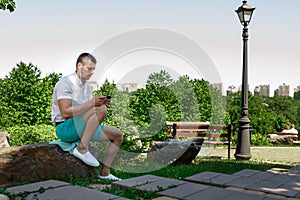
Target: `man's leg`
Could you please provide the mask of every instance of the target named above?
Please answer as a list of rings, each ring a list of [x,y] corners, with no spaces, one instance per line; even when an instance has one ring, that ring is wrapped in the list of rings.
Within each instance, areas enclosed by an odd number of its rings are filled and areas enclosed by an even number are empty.
[[[99,126],[103,121],[106,116],[107,110],[107,108],[104,104],[103,106],[97,107],[94,108],[83,114],[83,118],[86,124],[85,129],[82,135],[80,143],[77,148],[77,149],[80,153],[84,153],[88,151],[89,144],[91,140],[91,139],[98,128]]]
[[[102,169],[100,173],[100,176],[108,176],[110,173],[110,168],[115,157],[118,151],[123,140],[123,136],[121,131],[119,129],[109,126],[104,126],[103,130],[100,137],[100,141],[110,141],[110,143],[108,145],[106,150],[104,159]]]

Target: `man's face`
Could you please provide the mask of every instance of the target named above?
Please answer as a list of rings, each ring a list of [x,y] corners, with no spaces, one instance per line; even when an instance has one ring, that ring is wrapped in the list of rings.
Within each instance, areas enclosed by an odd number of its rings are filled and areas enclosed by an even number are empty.
[[[78,70],[77,75],[78,73],[79,78],[83,80],[89,80],[90,78],[93,74],[96,67],[96,64],[94,63],[89,59],[86,59],[82,62],[84,63],[79,63]]]

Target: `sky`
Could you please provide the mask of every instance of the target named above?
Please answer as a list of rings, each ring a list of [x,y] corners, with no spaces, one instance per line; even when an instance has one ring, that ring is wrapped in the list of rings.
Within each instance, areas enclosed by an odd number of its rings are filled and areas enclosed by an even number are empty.
[[[54,0],[50,1],[42,0],[15,0],[17,7],[13,14],[6,11],[0,11],[0,78],[4,78],[19,62],[31,63],[39,68],[44,75],[54,72],[66,75],[74,72],[76,59],[81,52],[92,52],[98,60],[97,71],[93,77],[95,81],[101,82],[105,79],[119,83],[123,81],[134,82],[145,81],[151,70],[166,69],[176,75],[182,75],[186,74],[193,78],[201,78],[223,82],[223,91],[232,85],[239,87],[242,82],[242,27],[235,11],[241,5],[243,1],[231,0],[220,0],[216,1],[202,0],[90,0],[83,1],[77,0]],[[248,57],[248,79],[250,92],[258,85],[270,84],[271,96],[274,90],[284,83],[290,85],[290,96],[296,86],[300,85],[300,14],[298,10],[300,6],[300,0],[249,0],[248,4],[256,8],[249,26]]]

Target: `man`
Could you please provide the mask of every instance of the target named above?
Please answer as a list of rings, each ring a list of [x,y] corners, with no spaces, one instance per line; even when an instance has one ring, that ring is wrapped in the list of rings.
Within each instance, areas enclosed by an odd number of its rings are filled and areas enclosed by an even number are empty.
[[[288,125],[285,125],[285,126],[282,132],[285,133],[290,133],[290,130]]]
[[[110,142],[107,148],[104,159],[102,168],[100,174],[100,178],[112,180],[122,180],[110,173],[110,167],[119,148],[122,142],[123,138],[121,131],[119,129],[102,124],[107,112],[107,108],[110,104],[110,100],[107,96],[97,95],[93,97],[91,88],[86,81],[92,76],[96,66],[96,60],[94,56],[88,53],[82,53],[78,58],[76,64],[76,69],[75,73],[62,78],[57,83],[54,89],[52,104],[52,121],[54,121],[56,128],[56,133],[60,141],[72,143],[78,141],[80,141],[79,145],[73,150],[73,155],[81,160],[86,164],[95,167],[99,166],[99,162],[97,160],[88,150],[90,141],[102,141],[109,140]]]
[[[290,132],[294,134],[298,134],[298,132],[296,128],[295,130],[295,125],[293,123],[291,126]]]

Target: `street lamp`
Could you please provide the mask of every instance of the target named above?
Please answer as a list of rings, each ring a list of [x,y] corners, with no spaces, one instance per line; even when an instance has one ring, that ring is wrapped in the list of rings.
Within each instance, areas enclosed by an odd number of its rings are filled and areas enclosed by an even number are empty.
[[[239,121],[237,144],[235,155],[234,155],[237,160],[248,160],[251,158],[250,149],[250,121],[248,117],[248,60],[247,56],[248,52],[247,53],[248,30],[248,26],[251,20],[252,15],[255,8],[253,8],[247,4],[247,1],[243,1],[243,4],[236,11],[238,15],[240,21],[243,26],[243,31],[242,35],[243,39],[243,64],[242,87],[242,92],[241,113],[241,117]]]

